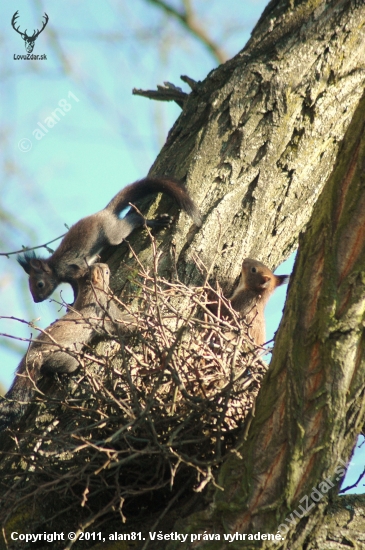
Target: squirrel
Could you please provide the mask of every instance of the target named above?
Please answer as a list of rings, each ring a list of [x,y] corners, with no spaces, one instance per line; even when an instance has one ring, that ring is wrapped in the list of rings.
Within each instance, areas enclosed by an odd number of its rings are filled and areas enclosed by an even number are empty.
[[[97,334],[105,330],[110,334],[115,332],[115,325],[114,320],[120,320],[116,327],[123,331],[132,331],[138,328],[132,315],[121,313],[115,303],[109,299],[107,292],[109,281],[109,267],[105,264],[97,263],[90,267],[89,272],[83,277],[78,279],[79,292],[72,310],[67,312],[61,319],[55,321],[32,342],[26,354],[21,361],[17,369],[15,378],[5,397],[0,403],[0,429],[3,429],[20,417],[25,407],[34,394],[37,381],[45,373],[72,373],[80,366],[76,354]]]
[[[289,275],[274,275],[271,270],[259,261],[247,257],[243,262],[241,274],[239,282],[230,299],[231,304],[233,309],[240,313],[241,316],[245,318],[250,327],[249,333],[253,341],[256,345],[261,346],[265,343],[265,326],[264,309],[270,297],[277,287],[289,282]],[[229,310],[221,303],[221,315],[225,316],[229,315]],[[211,311],[216,314],[217,312],[217,303],[213,301],[214,308],[210,307]]]
[[[198,227],[202,223],[199,211],[195,204],[181,183],[171,178],[152,178],[148,177],[130,184],[120,191],[108,204],[103,210],[82,219],[72,226],[52,255],[46,259],[37,257],[34,251],[18,256],[18,262],[29,276],[29,286],[34,302],[41,302],[48,298],[61,282],[71,283],[76,301],[78,289],[77,279],[84,275],[88,266],[92,264],[97,260],[98,256],[107,246],[120,244],[136,228],[145,224],[150,227],[160,226],[165,227],[170,223],[170,216],[164,215],[152,220],[146,220],[139,214],[132,210],[121,220],[118,216],[125,208],[148,195],[160,192],[165,193],[175,199],[179,207],[189,215]]]

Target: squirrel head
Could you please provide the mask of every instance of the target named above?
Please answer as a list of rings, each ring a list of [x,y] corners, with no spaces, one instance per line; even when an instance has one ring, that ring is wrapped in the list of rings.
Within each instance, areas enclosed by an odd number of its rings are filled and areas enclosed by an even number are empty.
[[[17,260],[18,262],[29,276],[29,286],[34,302],[38,303],[44,300],[49,296],[50,296],[58,284],[57,277],[55,277],[52,269],[48,264],[46,260],[37,257],[34,251],[30,251],[18,256]]]
[[[97,263],[92,265],[89,269],[89,278],[92,284],[97,287],[104,290],[108,287],[109,283],[110,275],[110,270],[108,265],[104,263]]]
[[[238,287],[240,291],[244,291],[244,290],[257,292],[257,293],[262,295],[266,294],[268,297],[279,286],[288,282],[290,276],[284,275],[274,275],[271,270],[262,263],[254,259],[246,258],[243,262],[241,275]]]
[[[102,263],[95,263],[89,267],[84,276],[77,279],[78,289],[77,297],[73,307],[77,310],[85,305],[85,295],[90,293],[91,288],[91,296],[94,300],[96,294],[94,293],[98,292],[97,299],[97,303],[105,307],[108,296],[110,273],[109,265]]]

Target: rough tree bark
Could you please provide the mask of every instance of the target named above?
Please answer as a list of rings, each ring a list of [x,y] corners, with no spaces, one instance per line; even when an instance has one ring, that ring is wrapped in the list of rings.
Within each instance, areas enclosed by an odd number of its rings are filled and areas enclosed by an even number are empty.
[[[181,280],[188,284],[200,284],[201,274],[193,261],[198,255],[228,292],[239,273],[243,257],[252,256],[274,268],[297,247],[298,237],[310,218],[314,206],[333,168],[339,147],[363,92],[365,79],[365,3],[359,0],[305,0],[299,1],[275,0],[268,5],[244,50],[231,60],[210,73],[204,81],[195,85],[150,174],[171,174],[184,180],[204,215],[204,226],[199,230],[182,214],[172,232],[159,238],[162,259],[160,265],[162,274],[172,277],[176,269]],[[185,519],[178,531],[257,531],[274,532],[312,487],[331,475],[338,459],[347,461],[363,418],[364,369],[362,329],[364,303],[360,294],[364,279],[363,241],[364,183],[358,177],[357,162],[365,152],[356,140],[342,150],[344,161],[327,186],[305,237],[290,291],[289,302],[277,342],[270,372],[259,398],[247,441],[242,442],[242,458],[232,457],[220,474],[226,490],[211,497],[214,504],[207,512]],[[310,516],[300,520],[292,542],[288,537],[280,546],[295,548],[323,548],[323,529],[327,500],[323,498]],[[121,246],[110,258],[110,266],[118,269],[114,278],[115,289],[122,286],[127,275],[120,262],[134,264],[126,246]],[[130,241],[144,263],[151,261],[150,239],[137,231]],[[151,209],[174,209],[167,199]],[[359,136],[364,113],[363,105],[356,119]],[[170,528],[176,515],[163,519]],[[309,531],[315,527],[320,530],[317,539]],[[341,539],[330,548],[342,548]],[[236,547],[251,547],[240,541]],[[353,253],[347,255],[348,242]]]
[[[214,264],[214,275],[230,291],[245,256],[255,257],[275,268],[297,246],[298,236],[309,220],[314,206],[332,170],[339,146],[364,89],[365,5],[361,2],[279,2],[270,3],[257,25],[246,48],[233,59],[210,74],[205,81],[195,86],[150,173],[170,173],[184,178],[205,216],[203,228],[198,233],[183,219],[176,228],[173,244],[178,273],[184,282],[199,283],[201,277],[192,260],[197,254],[207,266]],[[364,309],[363,290],[365,204],[361,165],[354,168],[365,152],[359,145],[363,129],[364,109],[361,105],[337,168],[317,208],[299,257],[283,324],[276,342],[274,358],[257,406],[249,437],[242,445],[242,458],[234,457],[224,466],[220,480],[226,491],[216,492],[209,512],[180,522],[177,529],[182,532],[275,532],[283,521],[282,534],[287,532],[285,518],[302,504],[300,500],[328,476],[332,481],[339,459],[348,460],[363,422],[364,370],[362,326]],[[287,536],[282,548],[320,548],[328,533],[319,533],[319,544],[311,531],[323,525],[328,501],[324,497],[310,517],[299,520],[293,536]],[[132,245],[147,262],[149,253],[145,243],[134,237]],[[166,276],[171,265],[167,237],[160,247],[165,253]],[[355,541],[365,526],[361,521],[352,533]],[[222,543],[203,543],[206,548],[223,548]],[[250,546],[240,541],[228,544],[230,548]],[[342,548],[341,538],[332,547]]]
[[[189,532],[212,531],[212,523],[216,532],[281,532],[285,539],[277,548],[316,548],[316,536],[313,532],[321,526],[328,504],[328,492],[339,485],[343,471],[365,419],[365,346],[364,333],[365,303],[364,290],[365,254],[365,93],[344,139],[335,168],[316,205],[300,245],[283,319],[277,336],[272,362],[257,399],[255,413],[248,435],[234,455],[223,465],[219,481],[225,491],[216,491],[213,506],[208,513],[190,518]],[[362,520],[352,536],[361,547],[365,546],[365,520],[362,512]],[[205,544],[203,548],[242,548],[240,542],[225,544]],[[292,533],[287,533],[293,524],[295,528]],[[310,507],[310,517],[304,512]],[[255,547],[266,548],[266,543]],[[184,520],[185,530],[188,522]]]
[[[180,220],[173,235],[174,251],[181,279],[188,283],[198,283],[201,277],[191,261],[196,253],[208,265],[214,260],[214,273],[219,281],[226,281],[228,289],[239,274],[243,258],[249,256],[262,260],[270,267],[278,266],[296,247],[299,234],[309,219],[313,207],[330,173],[342,138],[362,93],[364,80],[364,4],[356,1],[297,2],[270,2],[257,25],[247,46],[234,58],[211,72],[205,80],[197,84],[186,102],[182,113],[170,132],[165,145],[151,169],[151,174],[171,174],[184,179],[205,216],[203,230],[192,229],[187,219]],[[148,260],[150,248],[148,238],[142,241],[139,235],[130,242]],[[171,235],[165,238],[163,249],[168,255]],[[125,250],[115,257],[117,266],[122,256],[125,262]],[[167,271],[172,266],[169,256],[165,261]]]

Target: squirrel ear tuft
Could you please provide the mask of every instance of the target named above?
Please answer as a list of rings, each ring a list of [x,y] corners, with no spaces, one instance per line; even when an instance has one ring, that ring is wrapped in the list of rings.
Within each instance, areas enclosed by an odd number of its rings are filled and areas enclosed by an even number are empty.
[[[18,263],[21,265],[28,275],[30,274],[31,270],[38,272],[45,272],[49,273],[51,270],[47,263],[43,260],[36,257],[35,251],[28,251],[23,254],[18,256],[17,259]]]
[[[280,286],[284,284],[288,284],[290,279],[290,276],[288,275],[276,275],[277,285],[278,286]]]
[[[36,258],[35,253],[34,251],[29,251],[27,252],[26,252],[22,255],[18,255],[17,258],[18,263],[21,265],[27,274],[30,274],[31,267],[31,261],[35,259]]]

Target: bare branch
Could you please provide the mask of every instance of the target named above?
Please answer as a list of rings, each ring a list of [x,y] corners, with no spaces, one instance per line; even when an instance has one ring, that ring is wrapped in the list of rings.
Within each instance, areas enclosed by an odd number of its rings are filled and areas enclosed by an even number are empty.
[[[29,251],[35,250],[41,248],[46,248],[49,252],[53,252],[52,250],[48,248],[48,245],[62,238],[66,235],[66,233],[44,244],[35,246],[36,247],[23,247],[22,249],[15,251],[4,253],[0,252],[0,256],[4,256],[8,257],[11,255],[18,254]]]
[[[179,88],[170,83],[166,82],[165,81],[164,86],[157,85],[157,90],[143,90],[134,88],[132,91],[132,95],[137,95],[151,99],[161,101],[175,101],[182,109],[189,94],[184,92]]]
[[[173,6],[172,6],[163,0],[146,0],[149,2],[156,5],[180,22],[182,26],[196,38],[200,40],[203,44],[213,56],[219,64],[223,63],[227,60],[228,56],[218,44],[216,44],[206,31],[197,21],[190,6],[188,7],[185,1],[185,12],[180,12]]]

